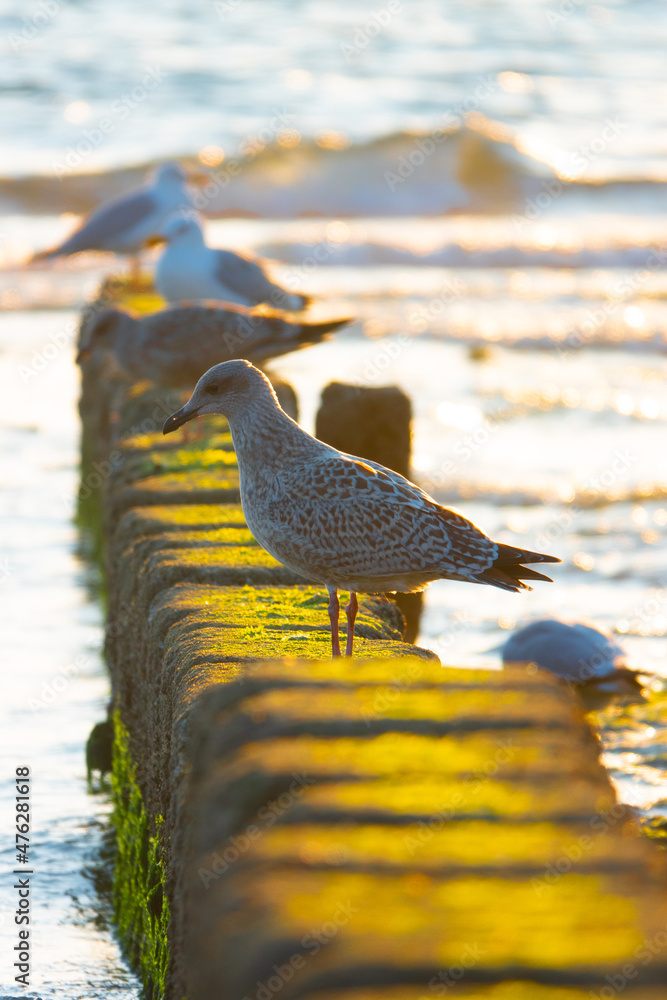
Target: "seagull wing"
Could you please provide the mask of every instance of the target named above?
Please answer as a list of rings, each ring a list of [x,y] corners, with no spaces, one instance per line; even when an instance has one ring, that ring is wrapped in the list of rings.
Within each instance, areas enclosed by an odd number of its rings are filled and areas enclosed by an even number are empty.
[[[370,463],[327,449],[320,458],[291,466],[276,477],[277,495],[269,516],[286,532],[288,543],[299,550],[300,558],[316,567],[323,579],[329,570],[340,577],[427,574],[437,577],[505,584],[483,578],[494,566],[503,547],[494,542],[465,518],[442,507],[403,477]],[[506,589],[520,589],[517,580]]]
[[[105,250],[120,235],[130,230],[143,221],[157,208],[157,200],[152,193],[143,190],[114,200],[96,209],[78,230],[58,247],[52,254],[71,254],[86,250]]]
[[[277,308],[286,308],[288,303],[288,293],[269,279],[260,260],[249,255],[222,250],[215,250],[214,276],[218,282],[253,305],[264,303],[269,303]]]

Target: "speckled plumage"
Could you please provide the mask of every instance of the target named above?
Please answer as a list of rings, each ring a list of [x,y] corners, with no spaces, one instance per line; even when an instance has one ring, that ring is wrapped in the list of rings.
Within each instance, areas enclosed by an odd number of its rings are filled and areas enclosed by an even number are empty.
[[[559,562],[556,558],[494,542],[462,516],[444,508],[412,482],[378,464],[347,455],[313,438],[281,410],[268,379],[248,362],[241,360],[215,366],[200,379],[189,402],[165,422],[166,434],[202,413],[222,413],[228,418],[239,463],[241,499],[246,520],[254,536],[276,559],[306,578],[326,585],[331,596],[332,638],[335,656],[337,643],[337,588],[350,589],[352,610],[348,610],[348,656],[351,652],[357,592],[418,591],[435,579],[444,578],[491,584],[509,590],[529,589],[522,579],[550,580],[542,574],[522,566],[522,562]]]
[[[259,363],[321,341],[330,332],[349,322],[349,318],[320,322],[291,322],[278,311],[262,307],[247,309],[241,306],[203,303],[191,306],[175,306],[147,316],[137,317],[121,310],[109,309],[103,311],[85,324],[80,341],[80,357],[84,357],[97,347],[112,349],[119,365],[132,376],[139,379],[149,378],[160,386],[191,388],[205,371],[217,363],[242,356]]]

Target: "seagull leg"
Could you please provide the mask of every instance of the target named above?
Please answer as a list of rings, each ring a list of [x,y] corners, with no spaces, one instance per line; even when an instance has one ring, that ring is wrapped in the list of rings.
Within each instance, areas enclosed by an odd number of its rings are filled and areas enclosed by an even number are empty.
[[[338,625],[339,619],[339,602],[337,594],[337,588],[332,586],[328,586],[329,600],[328,608],[331,625],[332,657],[340,657],[341,655]]]
[[[141,275],[141,260],[140,253],[131,254],[130,261],[130,281],[132,289],[139,291],[141,283],[140,281]]]
[[[348,624],[347,629],[346,652],[346,657],[352,657],[353,648],[355,623],[358,610],[358,603],[356,591],[350,591],[350,595],[349,602],[346,607],[346,613]]]

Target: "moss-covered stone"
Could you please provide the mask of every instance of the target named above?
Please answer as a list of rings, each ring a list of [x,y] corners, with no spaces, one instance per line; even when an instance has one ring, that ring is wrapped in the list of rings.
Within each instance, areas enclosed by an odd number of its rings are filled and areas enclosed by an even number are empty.
[[[117,849],[114,879],[114,911],[122,945],[133,967],[141,976],[148,1000],[160,1000],[165,997],[169,958],[168,935],[170,909],[166,887],[166,874],[162,856],[161,838],[164,820],[159,814],[149,819],[136,778],[136,769],[130,752],[128,734],[117,712],[114,721],[115,740],[113,754],[112,790],[114,807],[112,821],[115,828]]]
[[[128,381],[105,357],[95,356],[84,370],[82,490],[92,531],[105,540],[109,609],[106,647],[117,715],[113,786],[118,845],[116,908],[120,934],[152,997],[174,1000],[344,1000],[422,1000],[449,992],[481,1000],[575,1000],[599,996],[623,975],[628,1000],[657,1000],[667,975],[664,867],[615,796],[599,758],[598,745],[569,692],[541,672],[442,669],[435,655],[400,642],[401,619],[392,601],[366,597],[361,604],[354,660],[331,660],[327,594],[279,565],[252,540],[238,502],[238,471],[228,428],[222,417],[199,422],[196,434],[161,435],[162,422],[185,396]],[[122,283],[105,289],[105,298],[142,310],[157,306],[145,281],[134,291]]]

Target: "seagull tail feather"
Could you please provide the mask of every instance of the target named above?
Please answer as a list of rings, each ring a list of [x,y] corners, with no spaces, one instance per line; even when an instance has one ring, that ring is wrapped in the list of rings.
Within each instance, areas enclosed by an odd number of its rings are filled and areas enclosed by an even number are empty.
[[[487,583],[514,592],[533,589],[524,580],[538,580],[548,582],[553,582],[551,578],[533,569],[528,568],[522,563],[557,563],[562,561],[557,557],[500,544],[497,557],[493,565],[479,575],[479,582]]]
[[[346,317],[333,320],[306,324],[302,325],[299,334],[299,339],[306,339],[315,342],[323,338],[328,334],[348,324],[354,322],[354,317]]]

